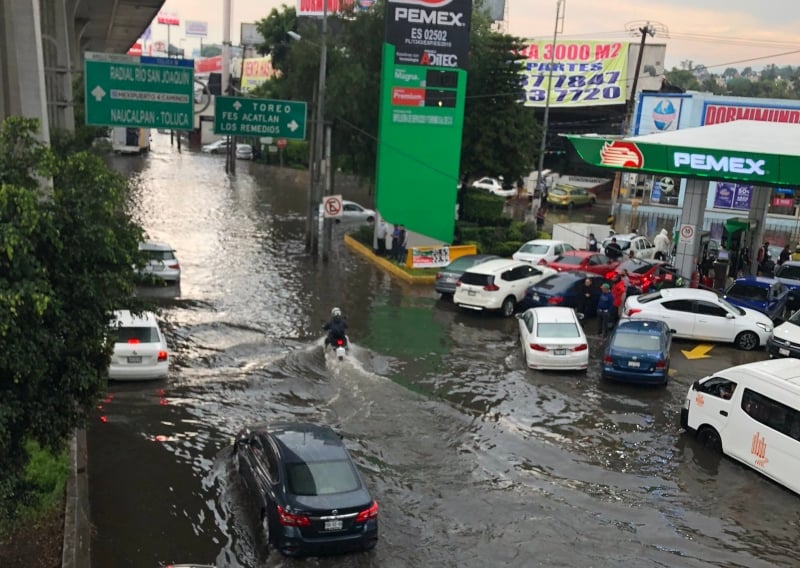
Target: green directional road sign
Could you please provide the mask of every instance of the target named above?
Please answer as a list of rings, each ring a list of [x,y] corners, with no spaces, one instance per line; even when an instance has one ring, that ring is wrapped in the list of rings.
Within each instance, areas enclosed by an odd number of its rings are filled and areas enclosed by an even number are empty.
[[[86,124],[116,127],[164,128],[176,130],[192,130],[193,124],[194,102],[193,98],[194,78],[194,65],[192,60],[133,56],[86,52],[85,57],[85,90]]]
[[[297,139],[305,139],[306,133],[306,120],[307,106],[306,102],[262,99],[239,97],[223,97],[217,96],[215,100],[215,119],[214,132],[219,135],[240,136],[252,136]]]

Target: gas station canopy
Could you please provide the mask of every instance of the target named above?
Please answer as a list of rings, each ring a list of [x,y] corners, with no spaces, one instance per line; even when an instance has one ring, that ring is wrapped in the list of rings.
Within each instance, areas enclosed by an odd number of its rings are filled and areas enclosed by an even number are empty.
[[[633,137],[616,137],[597,135],[566,135],[581,158],[591,165],[610,169],[678,177],[688,177],[749,183],[758,186],[794,186],[800,184],[800,129],[798,125],[757,121],[739,120],[732,122]]]

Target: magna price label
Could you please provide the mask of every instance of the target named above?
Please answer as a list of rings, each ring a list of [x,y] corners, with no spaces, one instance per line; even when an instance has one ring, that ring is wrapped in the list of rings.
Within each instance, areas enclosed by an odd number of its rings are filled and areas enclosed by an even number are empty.
[[[395,47],[395,64],[458,68],[466,68],[469,43],[470,20],[472,9],[472,0],[387,0],[387,18],[386,41]]]

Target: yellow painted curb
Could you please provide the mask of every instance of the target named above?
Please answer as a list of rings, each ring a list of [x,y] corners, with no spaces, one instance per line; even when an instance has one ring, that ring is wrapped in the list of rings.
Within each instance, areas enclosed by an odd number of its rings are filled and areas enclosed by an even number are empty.
[[[408,283],[413,284],[430,285],[435,283],[435,275],[427,276],[420,276],[410,275],[401,268],[387,259],[375,255],[371,249],[348,235],[344,235],[344,244],[350,249],[386,271]]]

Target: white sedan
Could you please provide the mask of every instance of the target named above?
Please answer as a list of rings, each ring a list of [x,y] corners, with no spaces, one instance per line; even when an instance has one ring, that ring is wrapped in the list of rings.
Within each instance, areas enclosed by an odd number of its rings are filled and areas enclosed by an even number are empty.
[[[768,316],[751,309],[734,306],[713,291],[688,288],[670,288],[627,298],[625,305],[625,315],[629,317],[665,321],[673,332],[674,336],[698,340],[734,343],[737,348],[750,351],[766,344],[773,330],[773,324]]]
[[[335,223],[343,222],[348,223],[352,222],[359,223],[373,223],[376,217],[376,211],[366,208],[355,202],[346,200],[342,200],[342,215],[333,218]],[[319,205],[319,217],[321,221],[324,218],[322,205]]]
[[[520,341],[527,366],[532,369],[553,370],[587,370],[589,362],[589,352],[587,339],[575,311],[571,308],[563,307],[535,307],[517,315],[519,321]]]
[[[157,322],[155,314],[149,311],[136,316],[127,310],[114,311],[114,317],[109,330],[109,339],[113,344],[113,351],[108,371],[108,379],[113,380],[140,380],[160,379],[168,377],[169,355],[166,340]]]
[[[635,258],[642,259],[653,259],[655,255],[656,251],[655,245],[649,241],[646,237],[634,233],[629,234],[615,234],[603,240],[601,250],[605,251],[605,247],[611,242],[611,237],[616,238],[617,243],[622,250],[624,256],[629,256],[632,250]]]
[[[475,188],[485,190],[495,195],[503,197],[510,197],[515,196],[517,192],[514,187],[505,186],[501,180],[489,177],[484,177],[473,182],[471,187]]]
[[[543,265],[553,261],[564,253],[576,250],[572,245],[563,241],[546,239],[536,239],[527,242],[520,247],[512,256],[514,260]]]

